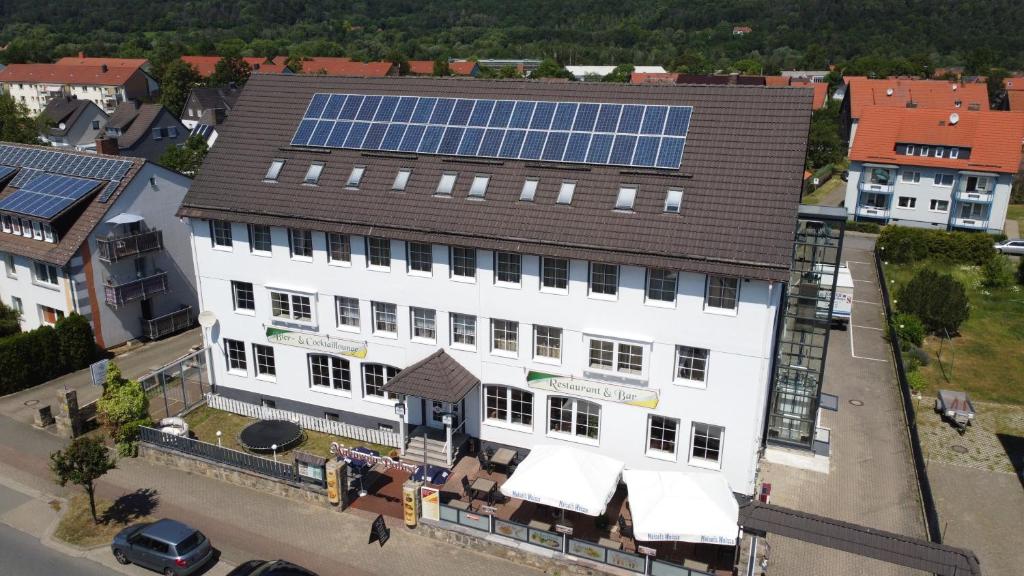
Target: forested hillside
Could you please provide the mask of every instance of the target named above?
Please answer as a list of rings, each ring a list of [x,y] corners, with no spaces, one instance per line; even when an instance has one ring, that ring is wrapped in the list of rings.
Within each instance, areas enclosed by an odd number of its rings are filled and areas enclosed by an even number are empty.
[[[0,43],[8,46],[0,55],[2,62],[46,61],[83,50],[92,55],[145,56],[158,61],[184,53],[242,52],[246,54],[343,55],[359,59],[463,57],[553,57],[563,64],[617,63],[660,64],[680,71],[705,72],[720,68],[763,73],[793,67],[820,68],[831,62],[849,64],[856,73],[920,72],[934,66],[965,65],[969,71],[983,71],[992,66],[1024,69],[1024,11],[1019,0],[859,0],[851,3],[828,0],[577,0],[569,3],[547,0],[117,0],[5,0],[0,3]],[[733,25],[751,25],[753,33],[734,37]]]

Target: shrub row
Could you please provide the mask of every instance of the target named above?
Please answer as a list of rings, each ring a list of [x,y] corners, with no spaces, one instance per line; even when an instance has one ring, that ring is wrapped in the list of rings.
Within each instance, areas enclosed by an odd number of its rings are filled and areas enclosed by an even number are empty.
[[[858,232],[878,234],[882,228],[882,226],[874,222],[858,221],[847,221],[845,229],[848,232]]]
[[[986,233],[952,232],[896,226],[887,226],[881,231],[877,244],[884,260],[893,263],[906,263],[922,261],[929,258],[959,264],[984,265],[994,254],[994,237]]]
[[[58,322],[55,327],[44,326],[37,329],[0,338],[0,396],[19,391],[42,383],[72,371],[87,367],[96,357],[96,345],[91,327],[85,318],[77,314],[73,314]]]

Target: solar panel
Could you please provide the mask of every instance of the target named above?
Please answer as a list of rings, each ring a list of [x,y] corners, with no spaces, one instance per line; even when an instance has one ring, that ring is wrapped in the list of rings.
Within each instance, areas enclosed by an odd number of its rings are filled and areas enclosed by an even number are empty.
[[[8,176],[16,170],[16,168],[7,166],[0,166],[0,180]]]
[[[25,148],[9,145],[0,145],[0,164],[19,168],[19,172],[11,182],[10,186],[20,188],[27,181],[41,172],[45,172],[101,180],[105,180],[109,182],[99,196],[99,202],[106,202],[133,165],[132,161],[32,148]],[[326,101],[328,95],[324,95],[322,100]]]
[[[313,96],[292,140],[292,145],[318,147],[397,151],[455,156],[498,158],[679,169],[693,107],[636,104],[566,102],[337,94],[319,93]]]
[[[47,219],[53,218],[97,188],[102,183],[98,181],[53,174],[38,173],[21,187],[0,202],[0,210]]]

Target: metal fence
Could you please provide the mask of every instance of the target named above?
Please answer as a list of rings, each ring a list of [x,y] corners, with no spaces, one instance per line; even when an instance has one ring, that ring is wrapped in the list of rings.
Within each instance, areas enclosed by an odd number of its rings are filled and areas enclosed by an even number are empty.
[[[902,353],[900,340],[891,320],[893,314],[887,280],[880,255],[876,249],[874,256],[878,278],[881,289],[888,334],[895,361],[897,375],[911,441],[911,448],[924,510],[925,518],[930,540],[935,543],[942,544],[942,536],[938,514],[929,480],[916,422],[915,411]]]
[[[139,438],[142,442],[192,456],[227,465],[271,477],[298,483],[300,479],[295,466],[291,463],[281,462],[230,449],[185,437],[162,432],[156,429],[147,427],[141,427]]]
[[[392,447],[399,447],[402,439],[398,433],[367,428],[299,413],[249,403],[212,394],[207,394],[206,399],[207,405],[212,408],[262,420],[279,419],[297,423],[304,429],[311,430],[335,436],[345,437],[365,442],[369,442]]]
[[[206,363],[207,357],[204,349],[188,354],[139,379],[150,401],[150,416],[155,420],[167,417],[176,416],[205,401],[205,394],[211,390]]]

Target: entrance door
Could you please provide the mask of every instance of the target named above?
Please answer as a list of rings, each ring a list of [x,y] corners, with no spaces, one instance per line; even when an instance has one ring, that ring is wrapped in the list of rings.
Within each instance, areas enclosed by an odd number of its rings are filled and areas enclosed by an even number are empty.
[[[457,403],[450,403],[433,400],[426,403],[426,407],[428,411],[427,423],[431,428],[444,429],[443,418],[443,413],[452,413],[452,429],[456,429],[461,425],[463,412],[463,406],[464,400],[461,400]]]
[[[152,300],[147,298],[140,301],[141,316],[144,320],[148,320],[153,318],[152,305]]]

